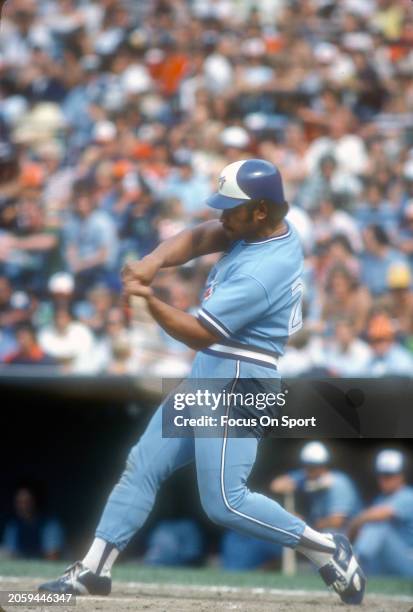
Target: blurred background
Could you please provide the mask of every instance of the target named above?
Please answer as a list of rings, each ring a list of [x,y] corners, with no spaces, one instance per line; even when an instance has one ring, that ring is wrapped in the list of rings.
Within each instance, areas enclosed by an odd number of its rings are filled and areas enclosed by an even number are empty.
[[[126,260],[144,257],[162,240],[215,214],[204,205],[224,165],[243,158],[262,157],[276,164],[281,171],[290,208],[288,217],[301,236],[306,257],[304,309],[305,327],[293,337],[279,366],[283,376],[377,377],[413,376],[413,23],[410,2],[395,4],[388,0],[180,0],[139,2],[126,0],[10,0],[3,8],[0,31],[0,377],[4,399],[4,470],[0,517],[6,554],[70,557],[82,547],[125,460],[127,447],[135,441],[155,405],[141,390],[142,380],[185,376],[194,354],[161,331],[138,301],[130,312],[121,308],[119,271]],[[156,550],[181,539],[198,543],[183,561],[197,564],[222,550],[222,534],[202,520],[194,481],[186,474],[178,476],[154,510],[158,520],[195,519],[142,537],[131,553],[156,563]],[[156,282],[165,302],[195,313],[205,278],[216,257],[208,255],[177,270],[162,271]],[[373,474],[374,454],[389,443],[380,441],[333,441],[329,448],[338,466],[356,479],[365,505],[380,491]],[[269,441],[256,470],[256,486],[269,488],[272,478],[299,465],[300,442]],[[396,441],[407,462],[399,472],[407,473],[408,445]],[[114,391],[102,398],[102,380]],[[69,509],[79,507],[77,520]]]

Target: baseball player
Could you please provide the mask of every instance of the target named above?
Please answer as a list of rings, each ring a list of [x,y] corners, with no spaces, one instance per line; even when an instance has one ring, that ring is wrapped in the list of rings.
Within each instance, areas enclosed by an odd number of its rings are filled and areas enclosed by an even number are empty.
[[[349,520],[361,511],[362,504],[358,492],[354,484],[347,474],[331,468],[331,454],[325,445],[317,441],[311,441],[304,445],[300,452],[300,468],[289,472],[274,479],[270,486],[272,492],[278,494],[297,492],[304,502],[304,514],[306,521],[320,531],[337,531],[344,532]]]
[[[288,208],[284,196],[281,176],[277,168],[264,160],[250,159],[228,164],[220,174],[217,192],[208,199],[208,205],[222,211],[220,221],[210,221],[176,235],[163,243],[141,261],[128,264],[122,273],[124,292],[127,297],[135,295],[144,297],[152,316],[167,333],[197,351],[189,377],[193,379],[231,380],[232,393],[245,380],[280,380],[277,361],[289,336],[302,327],[301,312],[303,254],[297,234],[285,219]],[[95,538],[84,559],[71,565],[59,579],[40,585],[40,590],[60,593],[91,594],[109,594],[111,587],[111,568],[118,555],[147,518],[162,481],[179,467],[195,460],[199,493],[204,510],[212,520],[228,528],[299,550],[316,565],[324,582],[335,590],[344,603],[359,604],[363,600],[365,578],[345,536],[317,532],[269,498],[249,490],[246,483],[256,457],[259,436],[232,437],[224,426],[222,436],[162,437],[162,422],[165,401],[153,416],[148,428],[129,454],[125,470],[110,495],[95,533]],[[183,312],[159,300],[150,285],[159,269],[183,264],[199,256],[222,251],[223,255],[210,273],[198,317]]]
[[[362,565],[367,574],[392,575],[413,578],[413,487],[406,484],[406,459],[403,453],[395,449],[384,449],[378,453],[375,463],[375,469],[380,495],[376,497],[371,506],[367,508],[354,518],[350,526],[350,531],[353,536],[357,535],[354,545],[359,554]]]

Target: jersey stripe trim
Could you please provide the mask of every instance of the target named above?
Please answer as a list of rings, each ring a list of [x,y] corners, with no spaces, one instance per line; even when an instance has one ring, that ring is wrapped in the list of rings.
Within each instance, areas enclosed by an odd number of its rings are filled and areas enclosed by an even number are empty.
[[[214,354],[235,359],[239,359],[247,361],[251,361],[258,364],[277,369],[278,359],[275,355],[271,355],[252,349],[246,348],[248,347],[243,348],[236,346],[232,346],[225,344],[215,343],[203,350],[203,352],[209,352],[209,354]]]
[[[295,534],[250,516],[232,507],[227,497],[225,486],[225,461],[228,431],[228,424],[226,423],[224,428],[223,441],[221,452],[220,481],[222,498],[226,507],[230,512],[239,516],[251,522],[253,522],[261,526],[286,535],[299,541],[301,536]],[[237,360],[236,375],[234,381],[231,387],[230,393],[233,393],[240,376],[240,362]],[[228,418],[230,406],[227,406],[226,415]]]
[[[203,308],[198,311],[198,317],[201,323],[204,323],[208,328],[218,332],[220,336],[222,336],[225,338],[230,338],[231,334],[229,330],[219,321],[212,315]]]

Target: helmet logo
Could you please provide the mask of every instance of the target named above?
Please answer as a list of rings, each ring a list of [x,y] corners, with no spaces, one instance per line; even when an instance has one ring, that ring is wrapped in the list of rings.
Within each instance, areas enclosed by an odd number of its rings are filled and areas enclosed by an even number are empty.
[[[221,176],[220,178],[219,176],[218,185],[219,189],[221,190],[223,186],[226,181],[226,177],[225,176]]]

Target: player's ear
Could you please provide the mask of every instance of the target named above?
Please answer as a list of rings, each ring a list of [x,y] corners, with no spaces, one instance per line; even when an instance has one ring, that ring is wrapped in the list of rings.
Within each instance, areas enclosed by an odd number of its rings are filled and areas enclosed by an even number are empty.
[[[264,201],[259,201],[256,206],[255,209],[255,217],[256,221],[262,222],[267,220],[268,216],[268,204]]]

